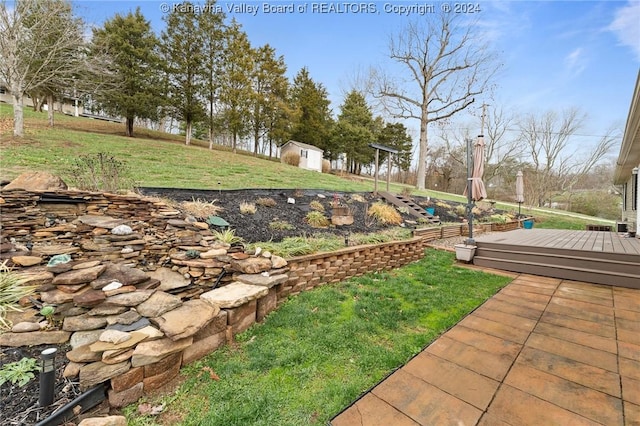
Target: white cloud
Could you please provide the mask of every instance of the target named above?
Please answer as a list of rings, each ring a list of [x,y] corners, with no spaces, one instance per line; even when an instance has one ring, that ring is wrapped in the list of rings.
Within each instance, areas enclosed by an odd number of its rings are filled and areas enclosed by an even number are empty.
[[[609,25],[608,29],[616,35],[620,43],[621,44],[629,47],[634,53],[638,61],[640,61],[640,25],[638,24],[640,21],[640,2],[638,1],[630,0],[628,4],[616,11],[613,22]]]
[[[585,69],[586,63],[585,53],[584,48],[578,47],[566,56],[564,60],[567,70],[571,76],[575,76],[581,73]]]

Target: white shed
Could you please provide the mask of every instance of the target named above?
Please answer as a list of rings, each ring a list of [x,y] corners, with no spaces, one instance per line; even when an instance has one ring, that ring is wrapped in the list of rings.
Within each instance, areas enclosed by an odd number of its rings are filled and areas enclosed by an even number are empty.
[[[322,172],[323,150],[311,145],[291,140],[290,140],[281,147],[280,156],[282,160],[288,152],[293,152],[300,155],[300,161],[298,166],[301,168]]]

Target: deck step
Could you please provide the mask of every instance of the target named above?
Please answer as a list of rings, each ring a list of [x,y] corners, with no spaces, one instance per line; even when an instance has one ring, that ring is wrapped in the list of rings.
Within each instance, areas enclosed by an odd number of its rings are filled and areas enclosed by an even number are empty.
[[[483,245],[479,245],[476,252],[476,256],[501,260],[506,260],[522,262],[531,262],[555,266],[570,267],[580,269],[594,269],[634,275],[640,278],[640,267],[637,256],[633,259],[628,259],[620,255],[615,259],[611,258],[604,253],[583,251],[585,252],[574,252],[573,256],[565,253],[555,253],[546,251],[534,250],[528,247],[521,247],[517,250],[509,250],[492,248],[488,248]]]
[[[561,265],[552,265],[544,263],[529,261],[523,261],[485,257],[476,255],[473,260],[474,265],[510,271],[577,281],[587,282],[640,289],[640,275],[587,268],[583,268]]]
[[[398,207],[407,209],[408,213],[415,217],[425,219],[428,223],[435,224],[440,224],[440,220],[438,216],[431,215],[423,208],[417,204],[410,198],[400,195],[396,195],[383,191],[382,191],[377,193],[388,202]]]

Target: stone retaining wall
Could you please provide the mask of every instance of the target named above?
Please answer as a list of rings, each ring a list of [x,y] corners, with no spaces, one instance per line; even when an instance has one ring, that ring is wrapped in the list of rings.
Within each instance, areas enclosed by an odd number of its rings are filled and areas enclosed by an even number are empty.
[[[393,269],[418,260],[423,256],[426,242],[446,235],[463,233],[461,226],[442,227],[416,231],[412,240],[343,248],[338,251],[284,259],[266,252],[250,252],[217,242],[207,224],[181,217],[181,212],[160,201],[133,196],[69,191],[37,192],[14,190],[0,192],[0,259],[5,260],[21,274],[26,284],[37,286],[36,302],[55,306],[54,328],[33,309],[14,319],[14,330],[0,334],[0,344],[10,346],[70,343],[72,350],[65,354],[70,361],[64,376],[78,379],[83,389],[105,382],[109,383],[108,395],[110,406],[119,407],[135,402],[146,392],[156,389],[176,376],[181,367],[209,354],[264,318],[288,297],[326,283],[332,283],[370,272]],[[68,259],[52,264],[55,255],[69,255]]]

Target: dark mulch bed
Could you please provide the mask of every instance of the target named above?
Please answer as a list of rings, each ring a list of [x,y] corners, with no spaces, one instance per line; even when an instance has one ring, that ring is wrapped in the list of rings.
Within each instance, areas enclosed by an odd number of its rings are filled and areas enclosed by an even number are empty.
[[[370,192],[351,193],[320,190],[264,189],[230,190],[226,191],[159,188],[138,188],[143,195],[167,198],[179,202],[196,200],[213,201],[225,209],[218,215],[229,223],[237,235],[241,237],[248,243],[264,241],[278,242],[287,237],[320,234],[330,234],[375,233],[390,227],[375,222],[366,216],[367,210],[371,204],[382,199]],[[336,198],[349,207],[353,214],[355,222],[351,225],[331,226],[324,228],[314,228],[305,222],[305,218],[311,209],[309,205],[312,201],[319,201],[325,206],[325,216],[331,217],[331,204]],[[459,222],[460,218],[455,213],[435,205],[436,200],[417,197],[413,197],[416,203],[424,207],[430,206],[436,209],[435,213],[444,222]],[[254,203],[260,198],[272,198],[278,205],[271,207],[257,206],[256,214],[241,214],[239,207],[242,202]],[[290,230],[273,230],[269,225],[276,220],[286,221],[295,227]],[[402,214],[406,227],[417,226],[416,218],[406,214]],[[353,201],[351,197],[355,194],[363,197],[365,202]],[[288,203],[287,199],[295,199],[295,204]]]
[[[7,382],[0,386],[0,416],[2,425],[32,425],[38,423],[52,415],[55,411],[67,404],[81,394],[78,383],[63,377],[63,371],[68,362],[64,354],[71,349],[68,345],[40,345],[42,346],[23,347],[17,348],[5,347],[0,350],[0,369],[7,363],[20,361],[24,357],[34,358],[39,360],[42,350],[52,347],[57,347],[56,360],[56,378],[53,404],[42,408],[38,404],[40,383],[39,382],[39,373],[35,372],[35,378],[22,387]]]

